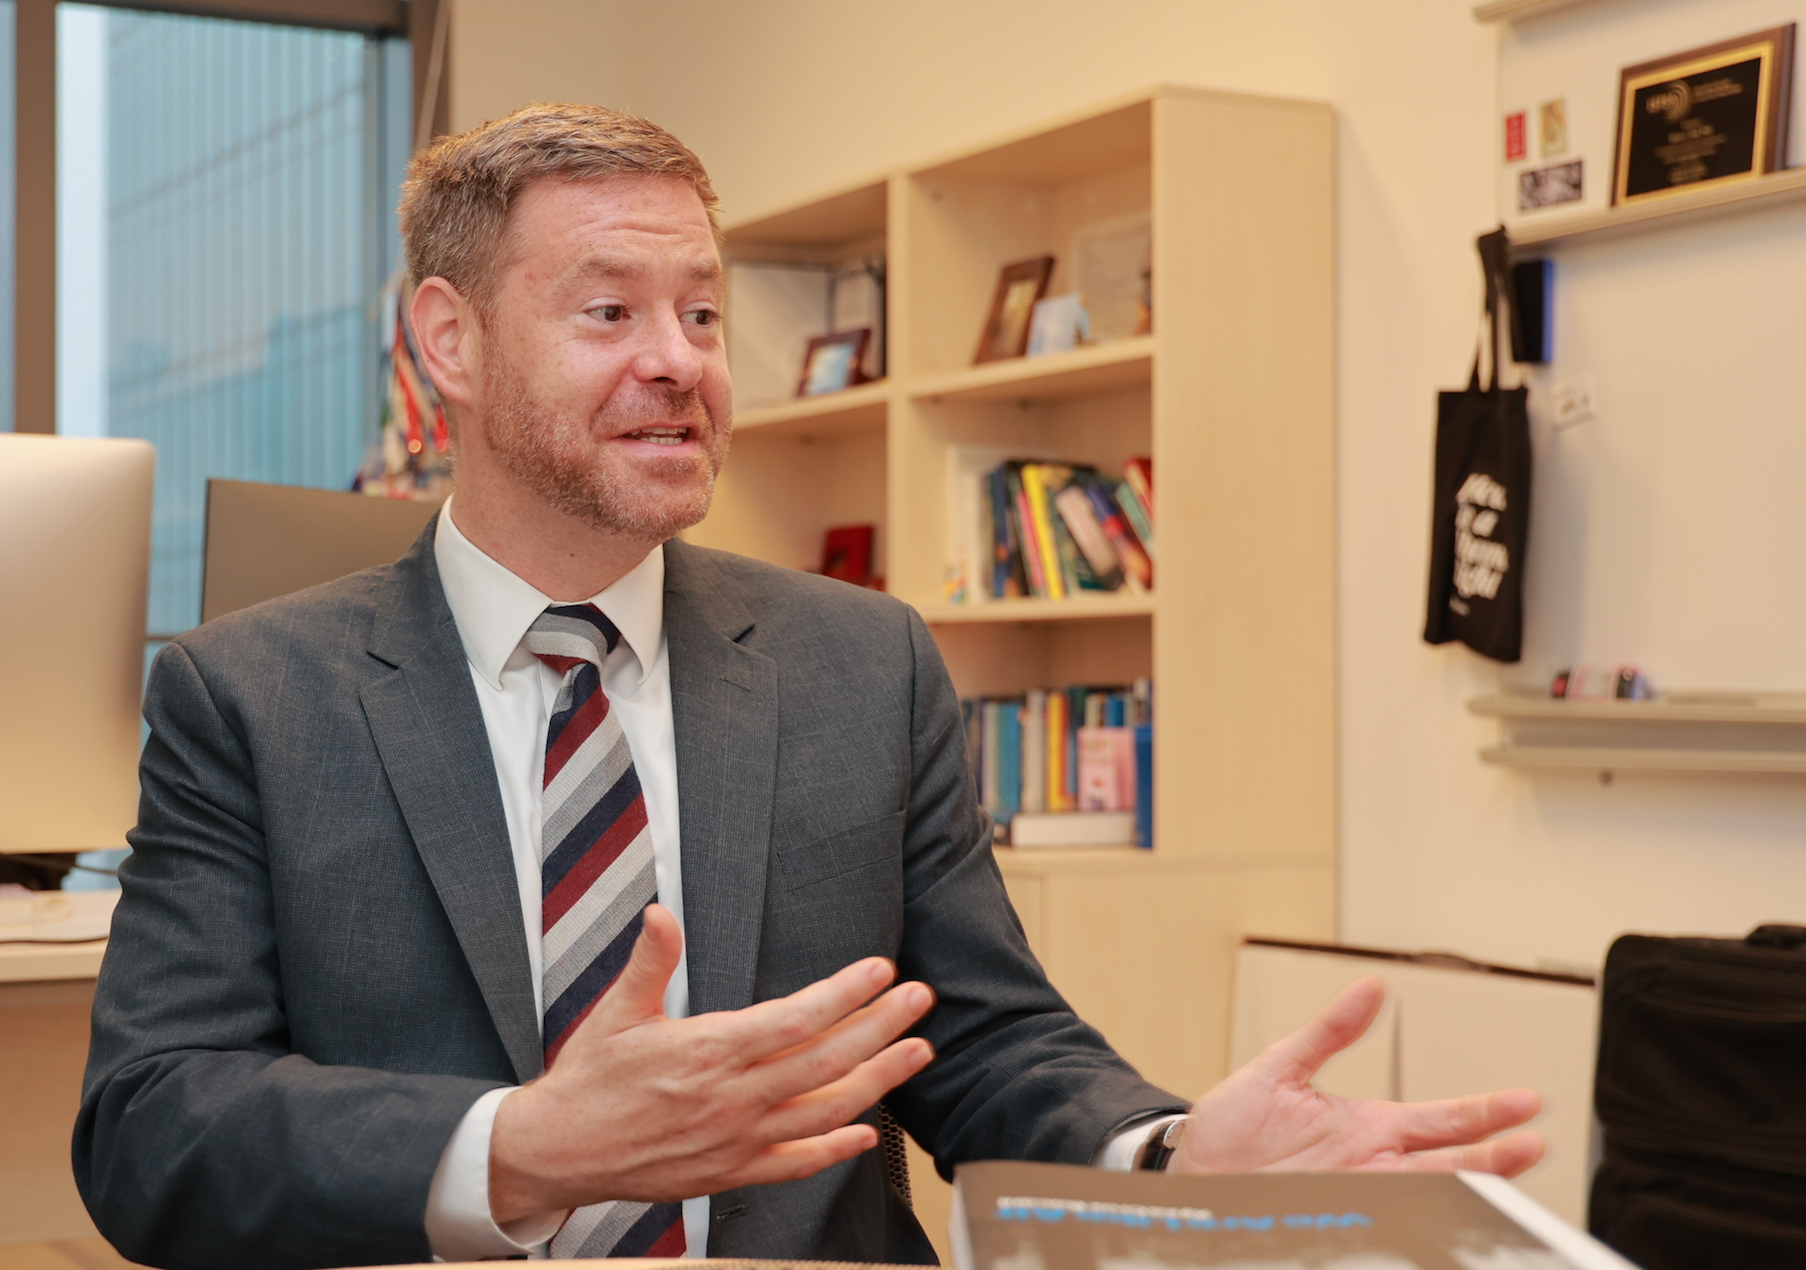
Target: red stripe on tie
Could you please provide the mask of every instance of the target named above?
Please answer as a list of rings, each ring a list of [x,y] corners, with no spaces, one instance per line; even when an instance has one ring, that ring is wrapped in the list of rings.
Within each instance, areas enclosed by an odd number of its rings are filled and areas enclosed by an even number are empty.
[[[542,788],[548,787],[576,751],[594,732],[607,717],[609,707],[606,695],[599,686],[592,694],[567,720],[557,739],[548,750],[545,761]]]
[[[542,902],[542,929],[548,933],[564,915],[589,889],[594,880],[607,870],[648,823],[643,796],[632,800],[615,821],[571,868]]]
[[[683,1220],[681,1216],[640,1256],[648,1258],[671,1258],[682,1257],[687,1249]]]

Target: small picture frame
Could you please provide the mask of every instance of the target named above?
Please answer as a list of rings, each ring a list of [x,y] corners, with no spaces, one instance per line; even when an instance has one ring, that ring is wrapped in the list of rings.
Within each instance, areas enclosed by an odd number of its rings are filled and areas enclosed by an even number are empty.
[[[808,397],[841,391],[863,382],[862,364],[871,334],[870,328],[853,329],[811,338],[806,351],[796,393],[796,397]]]
[[[997,285],[974,360],[975,364],[1021,357],[1026,351],[1035,306],[1045,296],[1055,263],[1053,255],[1046,255],[1007,264],[1001,269]]]

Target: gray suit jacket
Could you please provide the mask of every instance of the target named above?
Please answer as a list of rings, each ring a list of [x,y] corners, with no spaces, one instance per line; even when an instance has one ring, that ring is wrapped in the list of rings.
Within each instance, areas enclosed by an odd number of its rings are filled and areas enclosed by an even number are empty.
[[[464,652],[435,570],[430,527],[403,560],[213,621],[163,649],[150,675],[140,817],[95,1001],[93,1039],[73,1151],[78,1184],[99,1228],[129,1259],[164,1267],[327,1266],[428,1260],[423,1214],[434,1167],[461,1116],[485,1090],[534,1078],[543,1070],[528,958],[496,775]],[[882,595],[674,542],[667,547],[666,611],[679,782],[690,996],[694,1012],[731,1010],[795,990],[867,955],[885,955],[938,990],[939,1005],[919,1030],[937,1046],[938,1060],[885,1103],[945,1171],[963,1159],[1012,1158],[1084,1162],[1115,1125],[1182,1101],[1143,1082],[1049,987],[1008,904],[966,769],[959,704],[928,632],[912,609]],[[803,1181],[717,1195],[709,1250],[716,1255],[932,1262],[932,1251],[874,1151]]]

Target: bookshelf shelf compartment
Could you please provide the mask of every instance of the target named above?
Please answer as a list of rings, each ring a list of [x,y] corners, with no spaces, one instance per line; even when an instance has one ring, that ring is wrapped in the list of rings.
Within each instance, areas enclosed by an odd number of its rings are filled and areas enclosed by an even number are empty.
[[[970,604],[945,603],[921,606],[918,611],[929,624],[955,623],[1038,622],[1151,616],[1156,609],[1153,595],[1119,597],[1107,594],[1058,600],[1034,599],[997,600]]]
[[[985,364],[912,381],[907,391],[911,399],[963,402],[1042,401],[1148,388],[1152,380],[1154,336],[1139,337],[1037,358],[1023,358]]]
[[[839,392],[798,399],[758,408],[738,414],[735,419],[735,433],[759,432],[763,435],[795,433],[825,434],[857,431],[884,426],[886,421],[889,387],[885,380]]]

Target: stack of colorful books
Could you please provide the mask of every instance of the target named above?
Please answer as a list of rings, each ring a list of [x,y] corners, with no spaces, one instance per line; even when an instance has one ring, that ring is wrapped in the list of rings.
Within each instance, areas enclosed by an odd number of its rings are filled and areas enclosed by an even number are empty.
[[[1153,588],[1154,520],[1151,459],[1131,458],[1120,481],[1103,475],[1097,468],[1060,462],[1010,459],[975,475],[957,474],[955,480],[977,482],[976,500],[968,490],[953,490],[950,502],[958,518],[973,516],[970,532],[957,527],[947,595],[957,603],[1016,598],[1060,600],[1084,593],[1145,592]]]
[[[1127,687],[1078,686],[1032,690],[1020,696],[975,698],[963,702],[969,758],[981,802],[998,826],[996,842],[1019,847],[1083,846],[1124,844],[1151,845],[1152,787],[1152,687],[1144,678]]]

